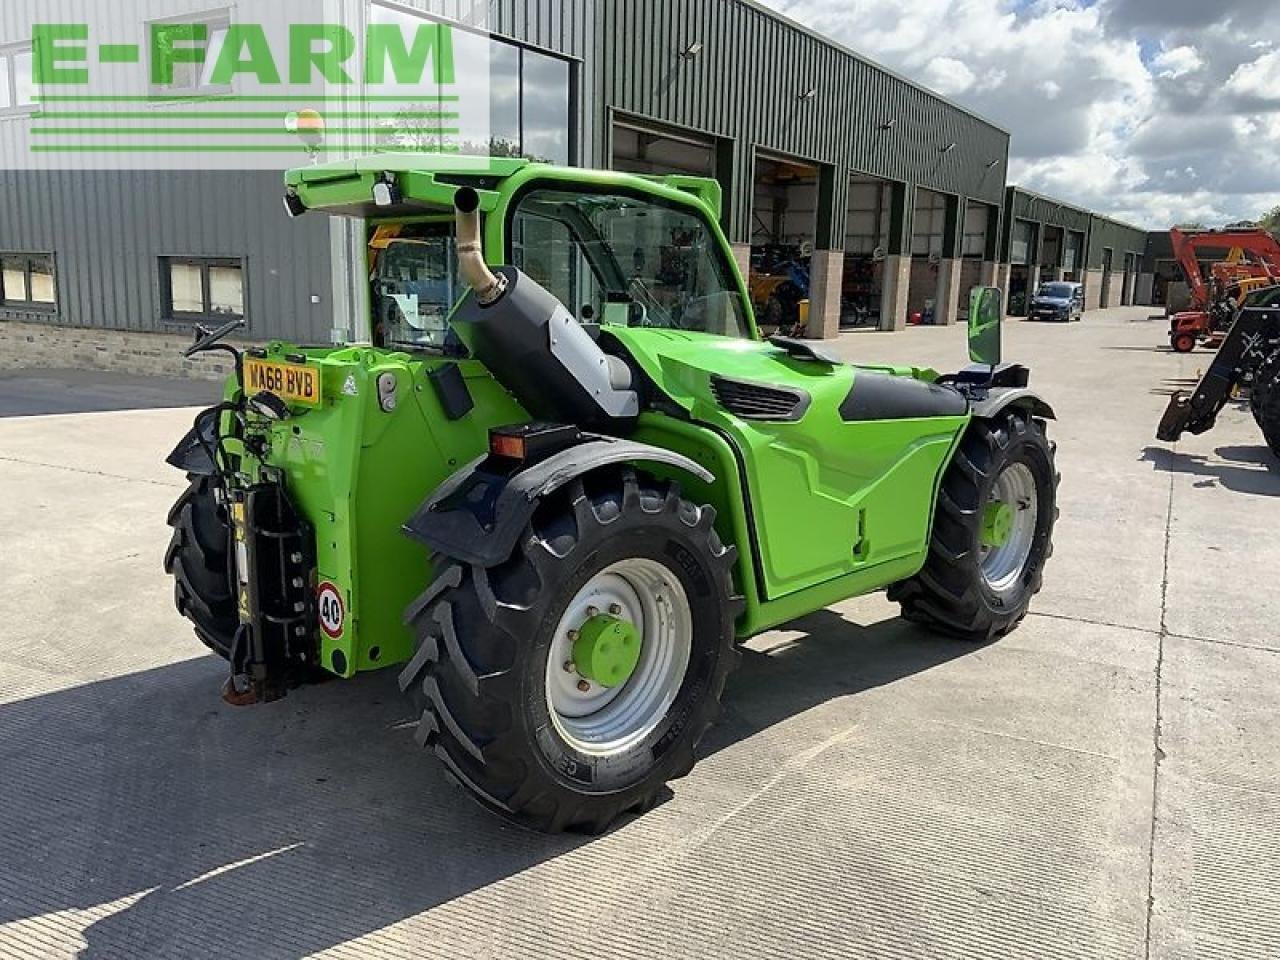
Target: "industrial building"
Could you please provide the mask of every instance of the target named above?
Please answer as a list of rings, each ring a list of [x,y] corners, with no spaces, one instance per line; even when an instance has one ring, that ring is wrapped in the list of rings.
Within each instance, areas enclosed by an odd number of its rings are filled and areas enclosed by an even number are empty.
[[[1012,185],[1007,191],[997,284],[1005,291],[1010,315],[1025,315],[1029,296],[1041,282],[1065,280],[1084,284],[1087,310],[1149,303],[1150,284],[1144,280],[1143,266],[1148,244],[1148,231]]]
[[[770,302],[779,271],[800,260],[808,270],[809,336],[833,337],[844,324],[900,329],[912,318],[946,325],[962,317],[969,288],[994,282],[1024,292],[1046,275],[1083,278],[1093,306],[1132,302],[1146,242],[1143,232],[1006,185],[1009,132],[750,0],[491,0],[484,18],[495,65],[514,92],[509,112],[493,118],[494,132],[522,154],[561,163],[716,177],[724,189],[723,225],[762,314],[791,307]],[[167,370],[171,338],[187,338],[193,322],[243,315],[247,338],[322,342],[350,333],[366,278],[355,275],[351,225],[310,216],[291,222],[281,210],[282,178],[274,172],[10,171],[0,181],[0,250],[0,363],[53,361]],[[30,50],[0,13],[0,146],[20,140],[37,110],[29,80]],[[399,16],[474,17],[475,4],[451,0],[373,1],[369,9]],[[182,0],[215,29],[235,15],[218,0]],[[124,22],[146,23],[140,0],[109,0]],[[192,97],[200,97],[202,77],[192,76]]]

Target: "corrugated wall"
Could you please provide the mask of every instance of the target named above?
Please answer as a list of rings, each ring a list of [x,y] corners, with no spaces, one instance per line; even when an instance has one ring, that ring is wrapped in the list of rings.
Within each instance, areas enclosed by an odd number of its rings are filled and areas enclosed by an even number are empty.
[[[1006,263],[1009,259],[1013,225],[1015,220],[1031,221],[1040,224],[1039,236],[1043,241],[1044,227],[1059,227],[1088,236],[1092,216],[1087,210],[1015,187],[1008,187],[1005,206],[1006,212],[1001,233],[1000,256]]]
[[[1009,136],[995,126],[763,9],[739,0],[600,0],[604,40],[598,107],[734,140],[728,227],[733,240],[747,240],[756,149],[832,166],[839,172],[831,184],[837,219],[829,225],[834,236],[842,236],[847,174],[855,171],[1001,205]],[[688,58],[681,54],[694,42],[704,45],[701,54]],[[602,142],[595,163],[608,162],[607,145]]]
[[[1119,272],[1124,270],[1124,259],[1126,254],[1135,254],[1140,260],[1145,253],[1147,242],[1147,231],[1112,219],[1094,215],[1091,223],[1087,270],[1102,270],[1104,266],[1104,250],[1109,248],[1114,251],[1113,270]]]
[[[190,325],[163,323],[159,260],[163,256],[231,257],[245,260],[246,309],[251,322],[249,336],[265,339],[289,335],[325,342],[332,325],[328,222],[321,219],[289,220],[283,215],[281,177],[275,173],[6,171],[0,178],[0,250],[56,253],[58,312],[53,318],[0,310],[0,317],[47,320],[72,326],[181,331]],[[320,296],[320,304],[311,304],[311,295]]]

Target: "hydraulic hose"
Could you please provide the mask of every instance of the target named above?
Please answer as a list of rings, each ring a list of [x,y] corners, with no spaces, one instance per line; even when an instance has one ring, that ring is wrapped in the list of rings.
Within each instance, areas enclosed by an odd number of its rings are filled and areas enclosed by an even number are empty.
[[[461,277],[474,292],[480,306],[489,306],[498,301],[506,293],[507,284],[505,279],[494,274],[484,259],[479,211],[480,197],[474,188],[463,187],[454,194],[456,226],[456,246]]]

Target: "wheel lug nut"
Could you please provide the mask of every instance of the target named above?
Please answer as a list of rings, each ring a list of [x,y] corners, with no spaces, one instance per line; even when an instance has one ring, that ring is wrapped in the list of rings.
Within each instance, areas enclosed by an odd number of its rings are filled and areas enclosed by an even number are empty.
[[[572,661],[566,661],[563,666],[564,672],[572,673],[576,671],[576,664]]]
[[[589,692],[591,685],[585,678],[579,681],[577,686],[578,690],[584,694]]]
[[[586,612],[588,619],[594,618],[599,615],[599,609],[594,606],[587,607]]]
[[[618,616],[622,614],[623,609],[621,605],[617,603],[610,604],[609,610],[610,614],[614,616]]]
[[[579,638],[579,632],[576,630],[570,629],[567,634],[567,638],[572,642],[576,643]]]

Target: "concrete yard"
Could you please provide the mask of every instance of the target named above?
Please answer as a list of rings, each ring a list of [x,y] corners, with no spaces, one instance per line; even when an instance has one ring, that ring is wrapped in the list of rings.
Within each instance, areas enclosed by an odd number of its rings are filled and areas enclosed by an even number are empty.
[[[184,479],[161,462],[216,386],[51,371],[0,372],[0,811],[0,957],[655,957],[1277,957],[1280,948],[1280,468],[1245,409],[1229,408],[1216,431],[1169,448],[1153,438],[1168,393],[1207,366],[1209,354],[1173,355],[1146,307],[1090,313],[1080,325],[1009,324],[1006,354],[1033,365],[1035,383],[1057,408],[1062,515],[1044,590],[1021,629],[986,648],[947,642],[900,621],[882,595],[858,599],[753,641],[697,767],[656,810],[599,838],[537,836],[507,827],[468,800],[413,743],[392,674],[300,690],[276,705],[235,711],[217,697],[225,667],[207,655],[175,611],[160,560],[169,536],[163,520]],[[964,361],[962,328],[845,334],[836,349],[847,358],[953,368]]]

